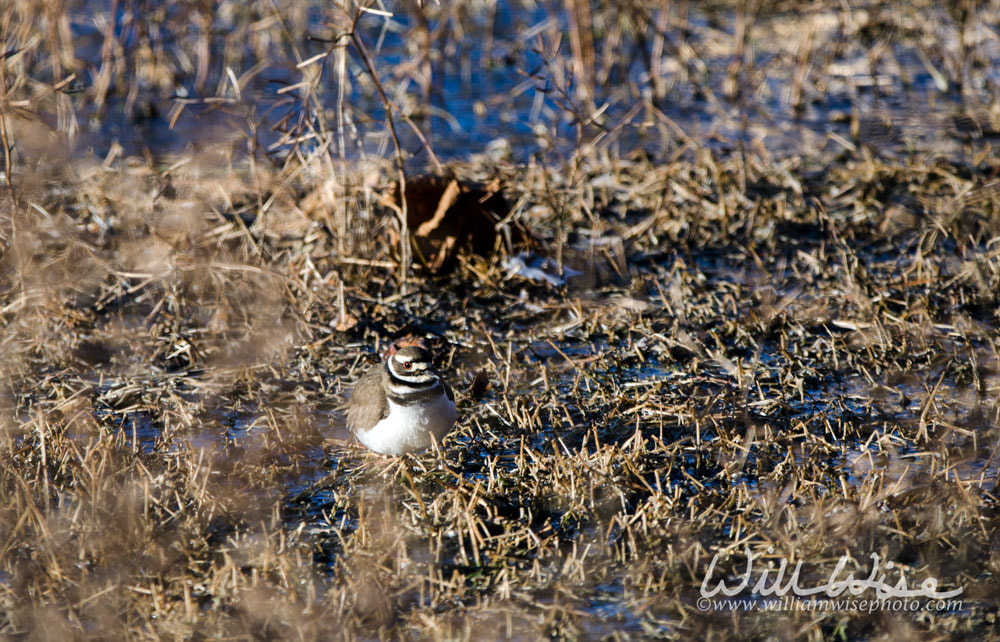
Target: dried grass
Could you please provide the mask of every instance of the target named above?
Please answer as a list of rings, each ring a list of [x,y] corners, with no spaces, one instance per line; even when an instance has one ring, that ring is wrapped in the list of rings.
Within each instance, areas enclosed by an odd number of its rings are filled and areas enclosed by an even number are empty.
[[[859,138],[797,154],[780,154],[723,134],[679,134],[651,100],[648,115],[663,128],[662,153],[619,153],[627,138],[599,118],[577,122],[578,144],[516,165],[486,157],[451,167],[465,180],[499,178],[512,209],[510,229],[527,229],[554,265],[581,272],[562,287],[528,281],[504,266],[505,255],[463,257],[449,276],[399,269],[399,217],[379,203],[402,163],[337,150],[365,111],[301,66],[280,156],[265,152],[258,111],[211,55],[237,51],[293,66],[302,57],[290,35],[308,32],[307,3],[279,9],[226,3],[178,19],[174,2],[156,8],[171,29],[190,20],[194,59],[175,63],[137,19],[135,41],[104,28],[73,34],[65,4],[16,0],[7,11],[5,78],[0,78],[10,185],[0,201],[0,498],[0,633],[11,638],[557,638],[988,637],[997,635],[998,552],[1000,204],[990,138],[941,129],[941,154],[859,133],[867,114],[851,113]],[[802,560],[808,578],[824,578],[844,553],[864,569],[870,553],[964,593],[962,611],[909,613],[701,612],[694,600],[714,553],[730,578],[739,574],[746,547],[765,558]],[[394,336],[416,330],[438,337],[440,359],[458,393],[460,424],[438,449],[392,461],[348,444],[337,405],[352,382]],[[77,37],[102,46],[87,104],[141,103],[170,84],[179,69],[207,96],[184,110],[212,105],[236,114],[227,144],[162,157],[121,149],[99,160],[68,150],[74,112],[54,87],[74,73]],[[666,23],[644,3],[632,3],[616,38],[676,51],[684,72],[670,79],[715,100],[746,106],[762,85],[751,36],[779,29],[785,5],[743,4],[735,36],[692,21],[686,3]],[[789,51],[796,105],[822,96],[838,43],[849,48],[895,24],[911,25],[902,46],[950,27],[919,20],[921,5],[849,11],[831,3],[811,8],[817,26]],[[570,3],[575,22],[572,52],[546,61],[554,97],[571,114],[614,77],[615,52],[585,53],[615,39],[587,37],[580,3]],[[977,19],[958,13],[961,59],[934,46],[924,53],[953,81],[976,75],[989,48],[974,37],[997,11],[992,4]],[[414,11],[411,29],[446,48],[477,6],[463,3]],[[379,73],[392,85],[425,76],[435,59],[419,56]],[[739,54],[721,77],[697,71],[714,46]],[[52,113],[65,121],[35,143],[26,122]],[[590,89],[559,84],[558,69],[583,69]],[[332,12],[330,29],[345,29],[354,13]],[[877,47],[870,60],[875,80],[889,51]],[[670,93],[665,76],[650,82],[658,101]],[[207,31],[213,19],[232,21],[224,34]],[[329,68],[346,52],[330,41]],[[351,78],[373,94],[373,77]]]

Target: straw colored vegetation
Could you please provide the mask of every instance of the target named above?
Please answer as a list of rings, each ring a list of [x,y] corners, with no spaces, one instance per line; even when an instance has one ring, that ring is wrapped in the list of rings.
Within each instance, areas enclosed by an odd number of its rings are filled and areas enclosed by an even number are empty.
[[[437,275],[407,261],[406,231],[385,197],[407,166],[385,130],[386,158],[338,149],[338,140],[364,139],[361,100],[349,91],[342,104],[312,67],[350,61],[356,92],[421,76],[420,64],[383,68],[371,32],[325,42],[329,58],[295,68],[302,75],[273,148],[258,137],[259,113],[216,55],[289,57],[308,26],[307,7],[220,3],[233,41],[206,40],[186,62],[128,16],[135,40],[97,20],[93,30],[71,29],[61,4],[16,0],[2,11],[6,56],[0,100],[6,186],[0,201],[0,634],[15,639],[643,638],[988,638],[999,633],[1000,289],[1000,165],[990,145],[989,103],[978,106],[975,137],[954,123],[938,132],[949,155],[920,151],[913,140],[878,138],[894,126],[849,114],[856,127],[824,148],[796,154],[686,135],[653,103],[671,92],[660,69],[645,112],[663,137],[662,152],[619,153],[615,123],[578,122],[579,145],[516,164],[487,156],[448,167],[465,181],[500,184],[512,209],[493,254],[459,256],[454,271]],[[374,455],[347,440],[338,404],[393,337],[415,331],[430,336],[458,399],[459,425],[437,449],[396,459]],[[747,548],[759,563],[802,560],[801,586],[821,585],[845,554],[855,575],[867,578],[873,552],[914,585],[934,577],[943,591],[962,587],[961,608],[912,612],[700,610],[698,591],[716,553],[715,578],[737,584]],[[184,154],[70,152],[77,113],[100,121],[103,102],[128,110],[183,76],[229,109],[238,135]],[[613,40],[685,53],[687,66],[670,81],[709,92],[716,77],[688,78],[714,42],[740,52],[750,36],[721,39],[717,27],[696,20],[684,31],[635,2]],[[604,30],[581,28],[614,13],[569,2],[571,42],[554,62],[593,74],[554,99],[586,104],[600,89]],[[823,93],[817,68],[837,63],[834,29],[817,29],[786,62],[803,105]],[[842,30],[909,24],[899,43],[908,45],[945,26],[850,12],[839,3],[814,9],[816,26],[839,20]],[[484,9],[459,2],[449,23],[436,7],[411,8],[413,33],[447,46],[459,25]],[[980,41],[969,36],[952,55],[922,54],[944,80],[982,78]],[[553,278],[576,274],[561,285],[518,276],[503,240],[523,232]],[[75,61],[74,38],[98,45],[84,98],[61,92],[86,65]],[[165,1],[160,24],[183,40],[203,18]],[[721,76],[746,89],[762,71],[744,51]],[[752,3],[733,10],[748,32],[781,30]],[[325,28],[342,33],[379,16],[332,11]],[[985,25],[966,12],[948,23],[965,35]],[[393,121],[401,136],[420,128],[402,110]]]

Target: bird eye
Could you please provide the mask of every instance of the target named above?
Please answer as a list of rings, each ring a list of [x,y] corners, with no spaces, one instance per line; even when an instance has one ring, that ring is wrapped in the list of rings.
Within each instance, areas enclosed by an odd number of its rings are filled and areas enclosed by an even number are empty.
[[[413,364],[409,361],[407,361],[403,363],[403,367],[408,370],[411,369],[412,365]]]

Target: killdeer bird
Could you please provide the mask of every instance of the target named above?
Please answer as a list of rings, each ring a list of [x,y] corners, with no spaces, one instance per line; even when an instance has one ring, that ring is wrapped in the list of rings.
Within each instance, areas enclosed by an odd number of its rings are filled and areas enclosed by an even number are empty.
[[[388,455],[399,455],[427,448],[431,444],[432,435],[439,440],[453,427],[458,417],[452,391],[434,370],[429,352],[421,345],[408,345],[397,348],[393,347],[384,363],[368,372],[355,384],[352,396],[346,407],[347,426],[365,446],[376,452]]]

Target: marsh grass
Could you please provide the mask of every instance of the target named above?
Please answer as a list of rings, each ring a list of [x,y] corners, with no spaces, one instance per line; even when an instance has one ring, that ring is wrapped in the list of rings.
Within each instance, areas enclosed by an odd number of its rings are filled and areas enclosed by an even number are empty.
[[[487,154],[448,167],[467,180],[500,179],[517,224],[569,279],[558,288],[514,275],[504,254],[464,257],[448,276],[400,268],[399,219],[374,195],[433,152],[404,141],[418,129],[432,150],[441,138],[417,108],[431,108],[445,53],[468,45],[460,35],[496,15],[473,3],[409,8],[396,16],[408,58],[382,58],[377,15],[330,7],[317,22],[310,5],[158,4],[159,22],[139,20],[131,3],[82,21],[82,5],[15,0],[4,15],[3,108],[6,189],[0,202],[0,498],[0,631],[10,638],[642,638],[988,638],[997,634],[998,557],[1000,198],[990,129],[996,94],[985,66],[996,51],[982,32],[995,22],[996,4],[933,14],[924,6],[771,3],[614,9],[567,2],[572,44],[559,42],[559,6],[538,32],[545,86],[536,112],[538,150],[523,164]],[[716,577],[739,578],[746,548],[764,560],[803,561],[803,579],[819,584],[845,554],[863,577],[875,552],[918,581],[937,577],[943,589],[963,588],[961,609],[942,612],[816,612],[700,611],[695,602],[713,555],[721,555]],[[439,448],[398,459],[375,456],[348,441],[337,405],[390,339],[410,330],[431,334],[458,398],[461,422]],[[788,153],[766,147],[762,131],[787,144],[766,94],[769,79],[789,92],[782,108],[802,110],[846,91],[851,107],[819,143]],[[130,139],[88,155],[82,123],[155,120],[173,120],[178,138],[202,126],[190,149],[168,151]],[[906,56],[920,58],[931,81],[962,88],[955,119],[904,110],[897,101],[924,95],[905,82]],[[716,117],[712,131],[680,127],[667,107],[698,97]],[[793,10],[812,26],[792,48],[762,64],[765,36],[794,33]],[[628,110],[588,105],[618,83],[647,97]],[[259,97],[260,64],[287,74],[270,115]],[[374,76],[388,88],[403,143],[394,157]],[[343,37],[354,18],[374,63],[368,69]],[[837,76],[858,47],[871,47],[864,70]],[[629,136],[658,131],[653,146]]]

